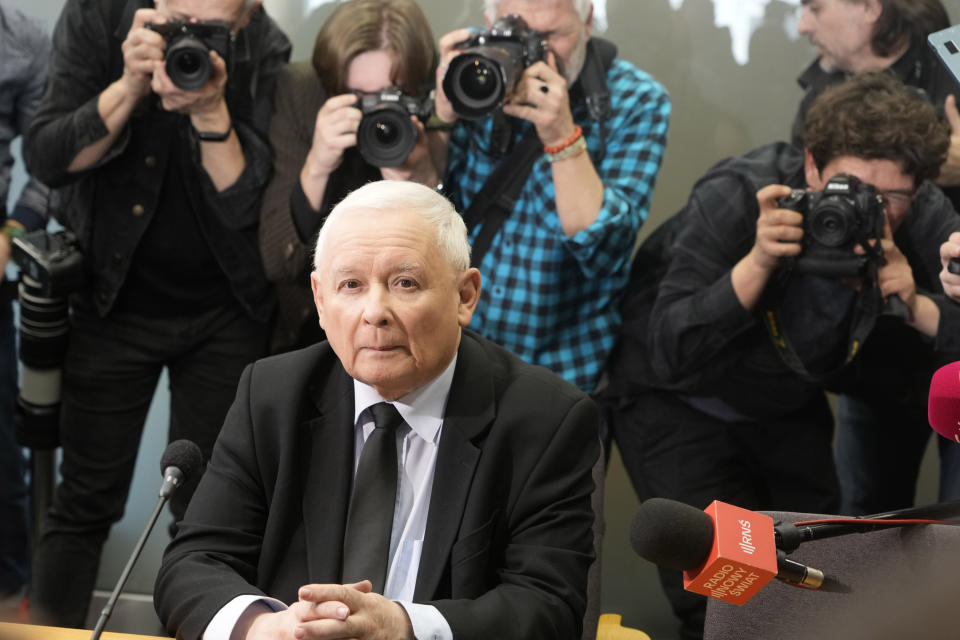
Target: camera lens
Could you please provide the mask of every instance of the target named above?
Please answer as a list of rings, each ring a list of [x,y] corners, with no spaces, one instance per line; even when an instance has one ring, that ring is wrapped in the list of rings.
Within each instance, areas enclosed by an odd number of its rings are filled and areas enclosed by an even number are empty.
[[[443,89],[457,115],[466,119],[476,119],[484,117],[506,100],[515,87],[524,69],[521,46],[517,43],[507,42],[496,46],[481,46],[466,50],[451,61],[443,78]]]
[[[168,47],[166,55],[166,71],[175,85],[182,90],[190,91],[199,89],[206,83],[212,72],[212,66],[209,55],[209,49],[198,39],[188,36],[184,36],[175,41]]]
[[[378,121],[373,125],[376,138],[379,143],[386,146],[391,146],[395,144],[400,135],[397,129],[388,121]]]
[[[418,133],[407,112],[396,104],[381,104],[368,111],[362,119],[357,132],[357,143],[360,154],[370,164],[377,167],[393,167],[401,165],[415,147]]]
[[[470,64],[466,65],[461,73],[458,85],[468,98],[475,101],[486,101],[493,97],[497,88],[497,75],[484,60],[477,58]]]
[[[814,240],[824,247],[840,247],[850,242],[857,218],[855,209],[847,199],[839,197],[824,198],[811,214],[809,231]]]

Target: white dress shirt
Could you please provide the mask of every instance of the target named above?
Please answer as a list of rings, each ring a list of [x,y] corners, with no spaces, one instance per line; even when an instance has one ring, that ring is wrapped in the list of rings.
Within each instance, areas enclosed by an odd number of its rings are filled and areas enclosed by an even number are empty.
[[[435,606],[412,603],[419,568],[445,408],[457,359],[455,355],[448,367],[433,381],[392,402],[405,422],[396,431],[398,454],[399,476],[384,596],[397,602],[407,611],[417,640],[452,640],[452,630]],[[288,606],[275,599],[251,594],[238,596],[221,608],[208,625],[203,636],[204,640],[236,640],[232,633],[242,617],[262,612],[262,606],[252,607],[255,603],[261,603],[278,612]],[[385,400],[370,386],[354,380],[355,453],[354,473],[364,444],[375,427],[369,407]]]

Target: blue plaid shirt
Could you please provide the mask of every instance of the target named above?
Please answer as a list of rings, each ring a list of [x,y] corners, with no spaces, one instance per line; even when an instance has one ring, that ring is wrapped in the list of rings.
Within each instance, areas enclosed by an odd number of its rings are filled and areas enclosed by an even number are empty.
[[[483,275],[482,296],[470,326],[530,362],[545,366],[586,392],[594,390],[621,321],[619,306],[629,274],[630,258],[639,228],[646,217],[666,142],[670,105],[666,91],[646,73],[617,58],[606,73],[612,108],[611,117],[600,123],[590,120],[585,103],[573,105],[573,120],[583,128],[590,157],[604,185],[602,207],[594,224],[570,237],[565,236],[556,209],[551,166],[545,156],[537,159],[510,215],[497,235],[479,267]],[[503,157],[490,150],[492,117],[474,123],[461,120],[451,133],[446,185],[458,210],[464,212]],[[516,144],[533,123],[515,119],[513,134]],[[471,233],[472,244],[482,224]]]

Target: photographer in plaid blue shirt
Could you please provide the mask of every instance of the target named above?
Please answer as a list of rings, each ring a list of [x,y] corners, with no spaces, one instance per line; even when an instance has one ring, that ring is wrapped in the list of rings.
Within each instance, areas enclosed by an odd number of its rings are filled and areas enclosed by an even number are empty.
[[[590,0],[486,0],[487,26],[508,15],[518,15],[547,41],[546,59],[530,64],[500,111],[475,121],[458,118],[442,87],[446,69],[472,32],[462,28],[440,39],[442,62],[437,73],[436,119],[451,124],[444,188],[471,225],[471,207],[478,195],[490,192],[489,177],[503,163],[516,162],[510,153],[528,133],[536,146],[529,176],[522,184],[499,229],[489,239],[489,250],[478,260],[478,240],[491,225],[487,214],[471,227],[470,238],[486,285],[471,326],[530,362],[546,366],[585,391],[593,391],[620,323],[619,303],[629,275],[630,257],[638,231],[645,218],[666,142],[670,105],[666,91],[646,73],[617,57],[613,44],[591,37],[593,10]]]

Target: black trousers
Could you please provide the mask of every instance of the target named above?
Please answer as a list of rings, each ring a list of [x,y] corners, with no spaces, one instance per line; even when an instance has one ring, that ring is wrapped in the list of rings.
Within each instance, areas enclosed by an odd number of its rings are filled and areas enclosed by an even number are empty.
[[[751,510],[759,509],[835,513],[839,507],[839,492],[832,451],[833,418],[825,398],[821,397],[802,411],[763,423],[750,421],[725,422],[691,407],[672,392],[649,390],[627,398],[601,399],[604,414],[634,488],[641,501],[651,497],[671,498],[703,509],[715,499]],[[705,597],[683,590],[681,572],[661,569],[659,573],[664,591],[681,623],[681,638],[702,638],[706,601]]]
[[[70,342],[65,363],[60,429],[62,452],[61,477],[34,556],[30,606],[32,622],[73,627],[83,626],[95,584],[102,548],[111,526],[123,516],[145,419],[163,368],[168,367],[170,396],[169,440],[186,438],[198,443],[207,460],[245,365],[266,353],[269,328],[251,319],[235,304],[191,317],[150,318],[117,312],[102,320],[90,309],[77,304],[72,310]],[[176,520],[181,519],[197,481],[178,489],[169,503]],[[158,488],[160,480],[159,458],[148,462],[157,465]]]

